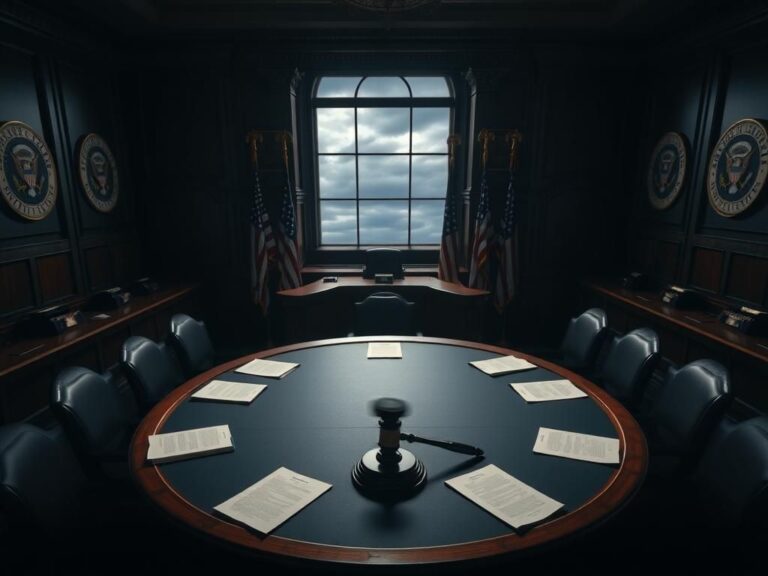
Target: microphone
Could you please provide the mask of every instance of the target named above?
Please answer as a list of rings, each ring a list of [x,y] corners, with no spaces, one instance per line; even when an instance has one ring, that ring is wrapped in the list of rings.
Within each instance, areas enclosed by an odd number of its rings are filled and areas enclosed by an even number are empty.
[[[451,441],[446,441],[430,439],[417,436],[412,434],[400,433],[400,439],[405,441],[422,443],[439,447],[455,452],[477,456],[483,456],[484,452],[482,449],[465,444]]]

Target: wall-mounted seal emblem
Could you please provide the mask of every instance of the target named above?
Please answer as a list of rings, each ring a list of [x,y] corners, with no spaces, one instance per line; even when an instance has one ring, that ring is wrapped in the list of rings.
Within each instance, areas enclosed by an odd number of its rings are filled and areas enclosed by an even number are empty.
[[[710,159],[707,183],[709,201],[714,210],[723,216],[730,217],[740,214],[753,204],[763,188],[768,172],[768,133],[764,124],[760,121],[752,119],[743,119],[730,126],[720,137]]]
[[[41,220],[50,214],[55,205],[58,191],[56,171],[51,154],[44,140],[29,126],[19,121],[9,121],[0,125],[0,155],[2,159],[0,166],[0,192],[11,209],[20,216],[29,220]]]
[[[687,175],[687,144],[683,134],[676,132],[668,132],[662,136],[653,150],[647,176],[647,186],[650,203],[655,209],[662,210],[669,208],[679,195],[681,191]]]
[[[80,184],[90,204],[98,211],[107,213],[113,210],[117,202],[119,191],[119,184],[118,171],[115,159],[109,147],[101,136],[91,133],[83,137],[80,142],[77,155],[77,165]]]

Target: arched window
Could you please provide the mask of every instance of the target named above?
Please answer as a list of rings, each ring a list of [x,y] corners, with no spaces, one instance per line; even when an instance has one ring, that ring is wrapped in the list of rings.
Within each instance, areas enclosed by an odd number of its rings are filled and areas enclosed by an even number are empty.
[[[455,100],[451,85],[445,76],[326,76],[317,78],[312,99],[314,126],[316,197],[318,245],[356,247],[381,245],[410,247],[439,245],[448,179],[447,137],[453,132]]]

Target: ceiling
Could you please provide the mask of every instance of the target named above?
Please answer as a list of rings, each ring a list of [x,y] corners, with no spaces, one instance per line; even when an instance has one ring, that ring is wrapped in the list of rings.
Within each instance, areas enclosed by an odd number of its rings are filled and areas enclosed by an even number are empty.
[[[425,6],[409,11],[386,13],[368,11],[345,4],[342,0],[108,0],[33,0],[49,9],[78,19],[82,18],[126,35],[151,35],[192,32],[261,31],[272,33],[283,31],[313,33],[365,32],[374,30],[431,31],[442,33],[482,34],[487,31],[573,32],[583,34],[605,33],[624,34],[643,34],[656,31],[664,24],[681,16],[686,11],[696,11],[719,0],[436,0]]]

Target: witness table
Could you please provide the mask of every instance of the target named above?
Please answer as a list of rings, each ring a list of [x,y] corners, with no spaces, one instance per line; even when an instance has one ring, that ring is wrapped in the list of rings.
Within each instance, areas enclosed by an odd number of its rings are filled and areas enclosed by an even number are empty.
[[[204,536],[270,557],[359,565],[415,565],[507,556],[558,542],[607,520],[633,496],[644,478],[647,464],[646,442],[638,425],[622,406],[601,389],[559,366],[503,348],[470,342],[420,337],[360,337],[309,342],[264,351],[218,366],[180,386],[147,414],[134,435],[131,452],[131,472],[143,492],[165,512]],[[486,452],[481,460],[428,445],[401,443],[425,464],[429,476],[426,487],[410,499],[391,504],[370,500],[354,489],[350,472],[363,453],[377,446],[378,422],[369,409],[370,402],[381,397],[401,398],[410,405],[410,413],[402,419],[402,432],[476,445]],[[267,536],[249,531],[215,512],[213,508],[282,466],[333,485],[331,489]],[[519,533],[445,485],[444,481],[491,463],[565,505],[563,513]],[[222,424],[229,424],[235,448],[233,452],[155,466],[146,462],[148,435]],[[611,466],[536,454],[532,450],[539,426],[620,439],[621,463]],[[250,406],[190,400],[191,393],[216,376],[232,381],[267,383],[268,387]],[[527,404],[508,383],[568,378],[589,395],[582,399]],[[510,354],[529,359],[538,369],[491,378],[467,362]],[[232,371],[253,358],[267,358],[300,363],[300,367],[278,381]],[[368,341],[402,341],[403,359],[366,359]]]

